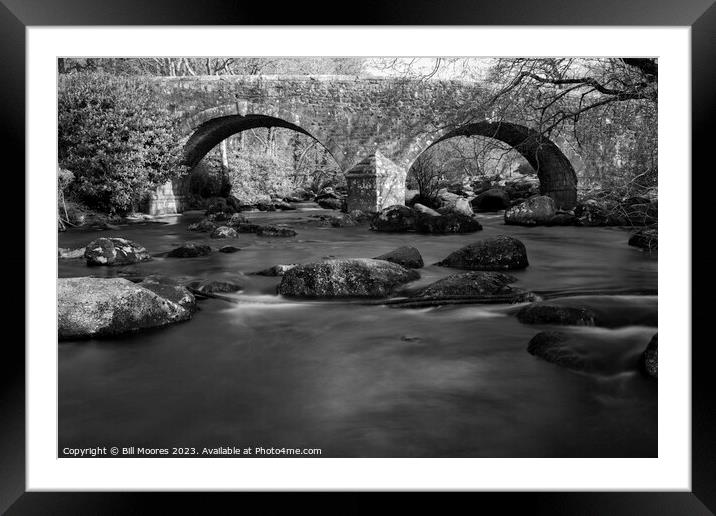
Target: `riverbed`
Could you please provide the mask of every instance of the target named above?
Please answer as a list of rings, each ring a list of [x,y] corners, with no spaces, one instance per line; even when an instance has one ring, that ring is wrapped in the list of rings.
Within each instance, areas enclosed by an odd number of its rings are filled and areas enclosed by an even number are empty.
[[[655,457],[657,453],[657,384],[632,365],[658,328],[629,313],[656,312],[657,258],[627,245],[630,233],[619,228],[505,226],[500,213],[479,215],[484,231],[460,235],[389,234],[369,231],[367,225],[339,228],[321,225],[316,216],[336,213],[307,206],[294,212],[248,213],[252,223],[289,223],[299,234],[290,238],[268,238],[242,233],[237,239],[211,240],[207,234],[187,231],[187,226],[202,216],[198,212],[161,219],[161,223],[131,224],[115,230],[93,231],[75,229],[59,234],[59,247],[82,247],[98,236],[122,236],[146,246],[154,260],[126,267],[87,267],[83,260],[59,260],[58,276],[140,276],[158,274],[187,279],[222,279],[240,284],[243,290],[230,296],[235,304],[218,299],[200,300],[200,309],[189,322],[123,337],[59,343],[59,448],[96,446],[201,447],[208,446],[321,448],[323,457]],[[591,300],[620,319],[616,327],[569,330],[598,351],[619,355],[621,363],[597,372],[574,372],[529,355],[526,344],[537,332],[556,327],[523,325],[514,317],[515,305],[462,305],[412,309],[339,301],[309,301],[285,299],[274,294],[280,278],[250,275],[275,264],[304,263],[328,257],[374,257],[406,244],[418,247],[426,264],[413,288],[459,271],[431,265],[468,243],[499,234],[513,235],[526,245],[530,266],[510,273],[519,279],[514,286],[549,295],[591,294]],[[235,253],[183,259],[162,256],[185,241],[202,241],[216,248],[229,243],[242,249]]]

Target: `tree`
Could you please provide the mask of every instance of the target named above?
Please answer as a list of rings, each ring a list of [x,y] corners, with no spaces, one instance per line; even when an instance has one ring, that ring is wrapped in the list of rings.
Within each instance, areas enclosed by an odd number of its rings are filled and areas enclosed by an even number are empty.
[[[70,192],[75,198],[91,208],[105,212],[122,214],[137,209],[145,192],[183,173],[181,146],[177,128],[178,123],[166,109],[152,103],[148,87],[142,81],[95,73],[64,78],[58,96],[58,149],[60,166],[73,172],[74,180],[70,186]]]

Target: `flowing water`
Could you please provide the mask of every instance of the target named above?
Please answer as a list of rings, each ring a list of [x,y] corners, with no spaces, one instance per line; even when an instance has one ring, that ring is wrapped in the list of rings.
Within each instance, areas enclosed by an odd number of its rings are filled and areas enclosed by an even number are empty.
[[[242,233],[236,241],[216,241],[185,229],[199,213],[164,219],[165,224],[135,224],[108,231],[72,230],[59,235],[59,247],[81,247],[97,236],[123,236],[141,243],[155,256],[152,261],[125,267],[87,268],[82,260],[59,260],[59,276],[161,274],[181,278],[227,279],[243,286],[232,304],[220,299],[200,300],[200,309],[189,322],[118,338],[59,343],[59,446],[238,447],[321,448],[323,457],[652,457],[657,455],[657,382],[643,377],[634,364],[656,330],[656,295],[657,279],[657,259],[627,245],[629,233],[617,228],[542,227],[504,226],[500,214],[480,215],[485,230],[475,234],[443,236],[370,232],[365,225],[349,228],[320,227],[311,217],[328,212],[306,208],[300,211],[250,214],[258,223],[289,223],[299,232],[295,238],[264,238]],[[272,265],[315,261],[325,257],[374,257],[402,245],[415,245],[427,263],[416,286],[458,271],[431,265],[465,244],[496,234],[509,234],[525,242],[531,266],[515,273],[517,286],[542,293],[591,294],[582,300],[613,316],[610,328],[567,328],[597,366],[591,373],[577,373],[534,357],[526,351],[528,341],[539,331],[556,327],[521,325],[514,316],[515,305],[461,305],[419,309],[396,308],[352,302],[288,300],[274,294],[280,278],[247,275]],[[166,258],[161,255],[187,240],[205,240],[215,247],[230,243],[242,248],[238,253],[187,259]]]

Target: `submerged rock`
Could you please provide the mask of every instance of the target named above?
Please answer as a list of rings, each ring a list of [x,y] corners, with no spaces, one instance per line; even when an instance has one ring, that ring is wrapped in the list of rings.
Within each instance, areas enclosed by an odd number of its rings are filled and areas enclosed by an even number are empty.
[[[533,226],[549,224],[551,220],[556,214],[556,208],[554,200],[548,196],[535,196],[518,205],[514,206],[506,211],[504,216],[505,224]]]
[[[643,371],[649,376],[656,378],[658,377],[658,334],[655,334],[647,346],[641,357],[641,366]]]
[[[533,355],[560,366],[579,371],[583,371],[586,367],[586,362],[583,356],[576,351],[573,347],[569,345],[569,340],[567,336],[560,332],[545,331],[536,334],[530,341],[526,350]]]
[[[414,294],[415,297],[484,297],[488,298],[493,297],[501,302],[512,303],[528,301],[536,299],[534,294],[521,289],[510,286],[509,284],[515,282],[516,278],[507,274],[496,272],[473,271],[469,272],[452,274],[433,283],[421,289]]]
[[[186,320],[191,317],[191,311],[176,303],[142,286],[122,278],[99,278],[82,277],[78,278],[61,278],[57,279],[58,291],[58,336],[60,340],[108,336],[149,328],[162,326]]]
[[[482,230],[482,226],[475,216],[471,215],[466,215],[459,213],[452,212],[436,216],[424,213],[418,213],[416,219],[416,230],[420,233],[442,234],[453,233],[468,233]]]
[[[541,303],[537,303],[523,307],[517,314],[517,318],[521,323],[528,324],[546,324],[561,325],[584,326],[593,326],[597,325],[597,314],[591,309],[584,307],[557,305],[546,302]]]
[[[84,257],[86,258],[88,265],[126,265],[151,260],[151,257],[146,249],[141,245],[129,240],[122,238],[98,238],[90,243],[85,249]]]
[[[237,247],[229,245],[227,245],[220,248],[219,247],[219,252],[226,253],[234,253],[240,251],[241,249]]]
[[[383,260],[395,263],[404,267],[416,269],[417,268],[421,268],[425,265],[422,258],[417,248],[409,246],[403,246],[394,250],[374,258],[377,260]]]
[[[207,294],[216,293],[232,293],[241,290],[241,286],[231,282],[214,280],[197,280],[190,283],[186,286],[198,292]]]
[[[236,226],[236,230],[240,233],[256,233],[262,226],[258,224],[252,223],[240,223]]]
[[[212,253],[212,250],[210,246],[205,244],[199,244],[192,242],[188,242],[174,249],[167,254],[168,257],[185,258],[206,256]]]
[[[285,296],[315,298],[368,297],[385,297],[392,293],[396,287],[419,278],[419,274],[415,271],[383,260],[365,259],[335,259],[317,263],[299,265],[285,272],[281,282],[278,287],[278,293]]]
[[[238,237],[237,231],[233,228],[226,226],[219,226],[211,233],[210,237],[216,239],[234,238]]]
[[[260,226],[255,233],[259,236],[270,237],[292,237],[297,235],[296,231],[292,229],[287,227],[283,227],[275,225],[268,225],[264,226]]]
[[[267,269],[254,273],[256,275],[275,277],[278,276],[282,276],[289,270],[297,266],[299,264],[279,264],[271,267]]]
[[[465,269],[489,271],[498,270],[522,269],[528,266],[526,248],[522,242],[510,236],[502,235],[470,244],[452,253],[436,265],[450,267]]]
[[[372,218],[370,230],[385,232],[404,232],[415,229],[415,212],[409,207],[402,205],[393,205],[383,209]]]

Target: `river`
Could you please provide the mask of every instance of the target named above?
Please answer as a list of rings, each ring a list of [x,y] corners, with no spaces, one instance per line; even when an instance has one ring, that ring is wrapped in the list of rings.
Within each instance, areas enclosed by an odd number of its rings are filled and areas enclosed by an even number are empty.
[[[656,295],[632,295],[657,291],[657,258],[627,245],[629,233],[619,228],[546,227],[529,228],[503,225],[501,214],[480,214],[483,232],[447,236],[375,233],[362,226],[346,228],[320,227],[310,217],[331,212],[308,207],[297,211],[248,214],[259,223],[289,223],[299,232],[295,238],[264,238],[242,233],[236,241],[217,241],[185,229],[201,215],[196,213],[162,219],[164,223],[135,224],[107,231],[72,230],[59,234],[59,247],[82,247],[98,236],[122,236],[141,243],[155,256],[152,261],[125,267],[88,268],[82,260],[59,260],[58,276],[162,274],[175,277],[225,279],[243,285],[233,304],[219,299],[200,300],[200,309],[189,322],[124,337],[59,343],[59,446],[97,446],[200,447],[209,446],[321,448],[323,457],[655,457],[657,453],[657,382],[643,376],[631,366],[657,329],[629,313],[656,310]],[[522,325],[513,315],[514,305],[463,305],[421,309],[393,308],[337,301],[292,301],[274,295],[279,278],[247,275],[275,264],[316,261],[324,257],[374,257],[402,245],[415,245],[425,260],[418,286],[458,271],[430,265],[470,242],[499,234],[510,234],[526,243],[530,267],[511,273],[519,279],[515,286],[543,293],[602,293],[589,299],[620,320],[616,328],[582,328],[570,330],[599,353],[621,357],[612,366],[595,373],[576,373],[534,357],[525,350],[533,334],[551,327]],[[159,256],[186,241],[206,239],[213,247],[231,243],[242,250],[186,260]]]

